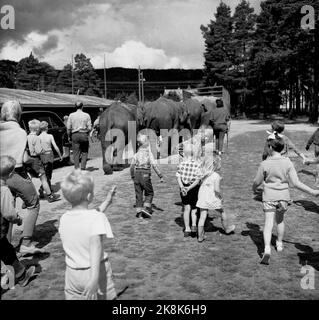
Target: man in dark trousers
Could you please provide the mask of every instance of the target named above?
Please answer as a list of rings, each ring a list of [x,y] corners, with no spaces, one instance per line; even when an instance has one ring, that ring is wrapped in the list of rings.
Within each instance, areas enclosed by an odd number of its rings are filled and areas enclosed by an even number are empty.
[[[224,137],[227,132],[229,128],[230,119],[230,115],[228,109],[224,105],[222,100],[217,98],[216,103],[216,108],[213,109],[212,112],[210,121],[212,125],[216,139],[216,148],[217,152],[221,155],[223,150],[224,138]]]
[[[76,111],[70,114],[67,123],[67,127],[69,139],[72,135],[72,145],[74,160],[74,165],[76,169],[80,167],[80,157],[81,159],[81,170],[86,170],[86,164],[88,155],[89,143],[89,134],[92,129],[92,125],[90,115],[87,113],[83,112],[83,103],[79,101],[75,103]]]

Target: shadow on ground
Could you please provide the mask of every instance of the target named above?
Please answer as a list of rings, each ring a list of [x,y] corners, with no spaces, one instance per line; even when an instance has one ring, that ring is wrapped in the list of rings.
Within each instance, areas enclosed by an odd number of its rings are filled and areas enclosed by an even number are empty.
[[[293,203],[299,206],[301,206],[307,211],[313,212],[315,213],[319,213],[319,206],[314,202],[309,200],[305,200],[303,199],[301,200],[295,200]]]
[[[48,244],[52,241],[52,239],[58,231],[56,225],[58,221],[57,219],[53,219],[55,220],[50,220],[38,225],[37,226],[34,235],[34,241],[38,241],[38,245],[36,245],[40,248],[42,248]]]

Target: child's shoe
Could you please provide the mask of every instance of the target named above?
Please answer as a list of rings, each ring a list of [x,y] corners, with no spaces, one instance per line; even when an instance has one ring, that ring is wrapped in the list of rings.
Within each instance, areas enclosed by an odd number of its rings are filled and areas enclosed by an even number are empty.
[[[191,236],[191,232],[189,231],[184,231],[184,237],[190,237]]]
[[[44,192],[42,187],[40,187],[39,191],[38,189],[39,197],[40,199],[44,199],[45,197]]]
[[[47,196],[47,201],[50,203],[61,200],[59,195],[51,193],[51,194]]]
[[[276,241],[276,248],[277,252],[282,252],[283,250],[283,243],[278,241]]]
[[[141,210],[142,216],[146,218],[150,218],[152,217],[152,213],[151,208],[146,207]]]
[[[236,228],[235,225],[230,225],[232,226],[228,226],[228,227],[224,229],[225,233],[228,235],[234,232],[235,228]]]
[[[265,248],[262,259],[261,259],[260,263],[265,265],[269,265],[270,255],[271,253],[270,248]]]
[[[34,266],[30,266],[25,272],[22,279],[18,281],[18,282],[21,287],[25,287],[30,281],[33,277],[37,275],[36,271],[36,267]]]

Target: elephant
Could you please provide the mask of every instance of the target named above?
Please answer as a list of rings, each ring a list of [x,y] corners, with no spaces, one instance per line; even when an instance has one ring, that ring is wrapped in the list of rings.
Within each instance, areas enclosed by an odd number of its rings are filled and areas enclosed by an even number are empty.
[[[183,101],[185,105],[187,110],[188,118],[187,125],[188,123],[188,129],[192,132],[192,134],[195,129],[199,129],[202,124],[202,116],[205,111],[207,111],[205,108],[204,104],[195,99],[189,98]]]
[[[146,103],[145,105],[144,118],[144,126],[155,131],[155,132],[158,137],[161,129],[166,129],[168,130],[175,129],[179,130],[185,127],[189,117],[187,109],[183,102],[176,102],[172,100],[162,97],[161,97],[155,101]]]
[[[159,145],[163,145],[168,148],[161,151],[163,151],[162,155],[166,155],[166,150],[168,151],[167,155],[171,154],[170,153],[172,140],[171,132],[172,128],[179,132],[181,130],[189,127],[189,116],[187,108],[183,102],[178,102],[168,99],[164,97],[161,97],[155,101],[146,103],[145,105],[144,120],[144,126],[147,128],[152,130],[155,134],[155,140],[157,136],[157,153],[159,156]]]
[[[99,123],[100,127],[101,145],[102,150],[103,168],[105,174],[112,174],[114,170],[121,168],[124,163],[122,161],[122,155],[125,147],[131,142],[136,143],[134,139],[133,139],[141,128],[143,124],[144,109],[139,106],[132,105],[119,102],[114,102],[101,114]],[[129,121],[136,122],[136,128],[132,127],[135,132],[129,132]],[[122,133],[121,137],[116,135],[115,131],[112,133],[111,129],[115,130]],[[109,163],[106,158],[106,151],[109,150],[110,158]],[[112,149],[115,147],[116,151]],[[114,162],[114,156],[116,157]]]

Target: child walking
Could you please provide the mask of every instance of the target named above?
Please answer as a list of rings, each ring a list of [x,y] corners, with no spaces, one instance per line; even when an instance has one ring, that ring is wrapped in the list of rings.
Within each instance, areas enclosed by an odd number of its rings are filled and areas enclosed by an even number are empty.
[[[199,156],[201,149],[197,146],[190,143],[185,143],[183,153],[184,157],[182,162],[178,165],[178,169],[176,175],[179,187],[180,187],[180,194],[183,206],[184,206],[183,218],[184,222],[184,237],[188,237],[196,234],[197,230],[196,221],[197,223],[197,209],[196,205],[198,198],[199,185],[201,177],[200,166],[201,168],[201,163],[199,160]],[[190,218],[191,220],[192,227],[190,227]]]
[[[319,190],[313,190],[301,182],[300,182],[293,164],[289,158],[282,156],[282,152],[285,147],[285,140],[277,134],[273,134],[268,137],[268,145],[270,152],[270,156],[260,164],[253,185],[253,191],[257,192],[258,187],[262,184],[263,188],[262,200],[263,202],[263,210],[265,214],[265,224],[263,232],[264,244],[264,252],[261,261],[262,264],[269,264],[271,252],[271,241],[273,225],[275,220],[277,224],[277,234],[276,248],[279,253],[283,250],[283,241],[285,225],[284,224],[284,214],[287,210],[290,201],[289,185],[290,185],[300,190],[315,196],[319,196]]]
[[[40,128],[40,121],[35,119],[28,122],[30,132],[28,136],[27,135],[28,148],[31,159],[32,157],[32,162],[31,166],[28,171],[34,177],[40,179],[42,187],[39,191],[40,197],[44,199],[43,189],[45,192],[47,197],[47,201],[51,203],[52,202],[60,200],[58,195],[52,193],[45,172],[40,156],[43,152],[43,149],[41,145],[41,141],[38,135]]]
[[[223,209],[221,192],[220,185],[221,177],[218,172],[221,167],[221,157],[218,155],[209,155],[204,158],[202,166],[202,180],[199,191],[198,196],[198,200],[196,205],[200,210],[200,217],[198,223],[198,242],[201,242],[205,240],[205,236],[204,227],[208,212],[208,210],[213,210],[217,211],[220,215],[223,228],[226,234],[231,234],[235,229],[235,225],[229,225],[229,220],[227,215]]]
[[[40,158],[43,165],[48,184],[51,191],[52,193],[52,187],[51,183],[53,168],[54,156],[53,152],[52,147],[53,146],[59,157],[61,162],[63,159],[61,153],[58,147],[52,134],[48,134],[48,122],[44,121],[43,120],[40,124],[40,132],[41,132],[39,136],[42,150],[41,151]],[[41,185],[40,191],[39,189],[40,194],[43,194],[43,188]]]
[[[17,283],[21,286],[26,286],[29,282],[31,278],[35,276],[36,272],[35,265],[27,268],[20,262],[16,255],[16,251],[8,239],[9,233],[9,223],[21,225],[22,221],[15,208],[14,203],[14,199],[6,183],[10,176],[14,170],[16,163],[15,159],[9,156],[0,156],[0,173],[1,195],[1,209],[0,214],[1,224],[0,247],[0,260],[7,266],[12,266],[14,271],[15,283]],[[3,279],[1,281],[2,284]]]
[[[136,217],[140,218],[141,217],[150,218],[152,215],[152,201],[154,196],[154,192],[151,180],[151,169],[152,167],[160,179],[161,184],[163,181],[163,176],[160,171],[155,162],[150,146],[149,139],[146,135],[140,134],[137,139],[139,146],[138,152],[133,156],[132,161],[130,167],[130,171],[131,177],[134,182],[135,191],[136,197]],[[143,199],[145,193],[145,203]]]
[[[103,244],[105,237],[109,238],[113,238],[112,230],[108,220],[104,213],[103,213],[111,203],[115,190],[114,186],[105,199],[99,208],[99,211],[93,209],[89,209],[89,205],[92,201],[94,196],[94,182],[92,177],[79,169],[77,169],[68,174],[61,185],[63,195],[68,202],[72,205],[71,209],[62,215],[60,222],[59,231],[66,257],[65,288],[65,296],[67,300],[81,300],[85,299],[96,300],[114,300],[117,296],[112,278],[112,272],[107,253],[103,249]]]
[[[276,134],[280,137],[281,137],[284,142],[284,147],[282,151],[281,150],[281,155],[288,157],[289,151],[289,149],[291,149],[300,157],[305,161],[305,157],[303,153],[298,149],[296,147],[291,141],[288,137],[283,134],[285,127],[284,123],[280,121],[274,121],[271,125],[272,132],[267,131],[270,135],[271,133]],[[268,159],[266,158],[271,155],[271,151],[269,147],[268,140],[267,138],[265,145],[264,150],[262,157],[262,160]]]

